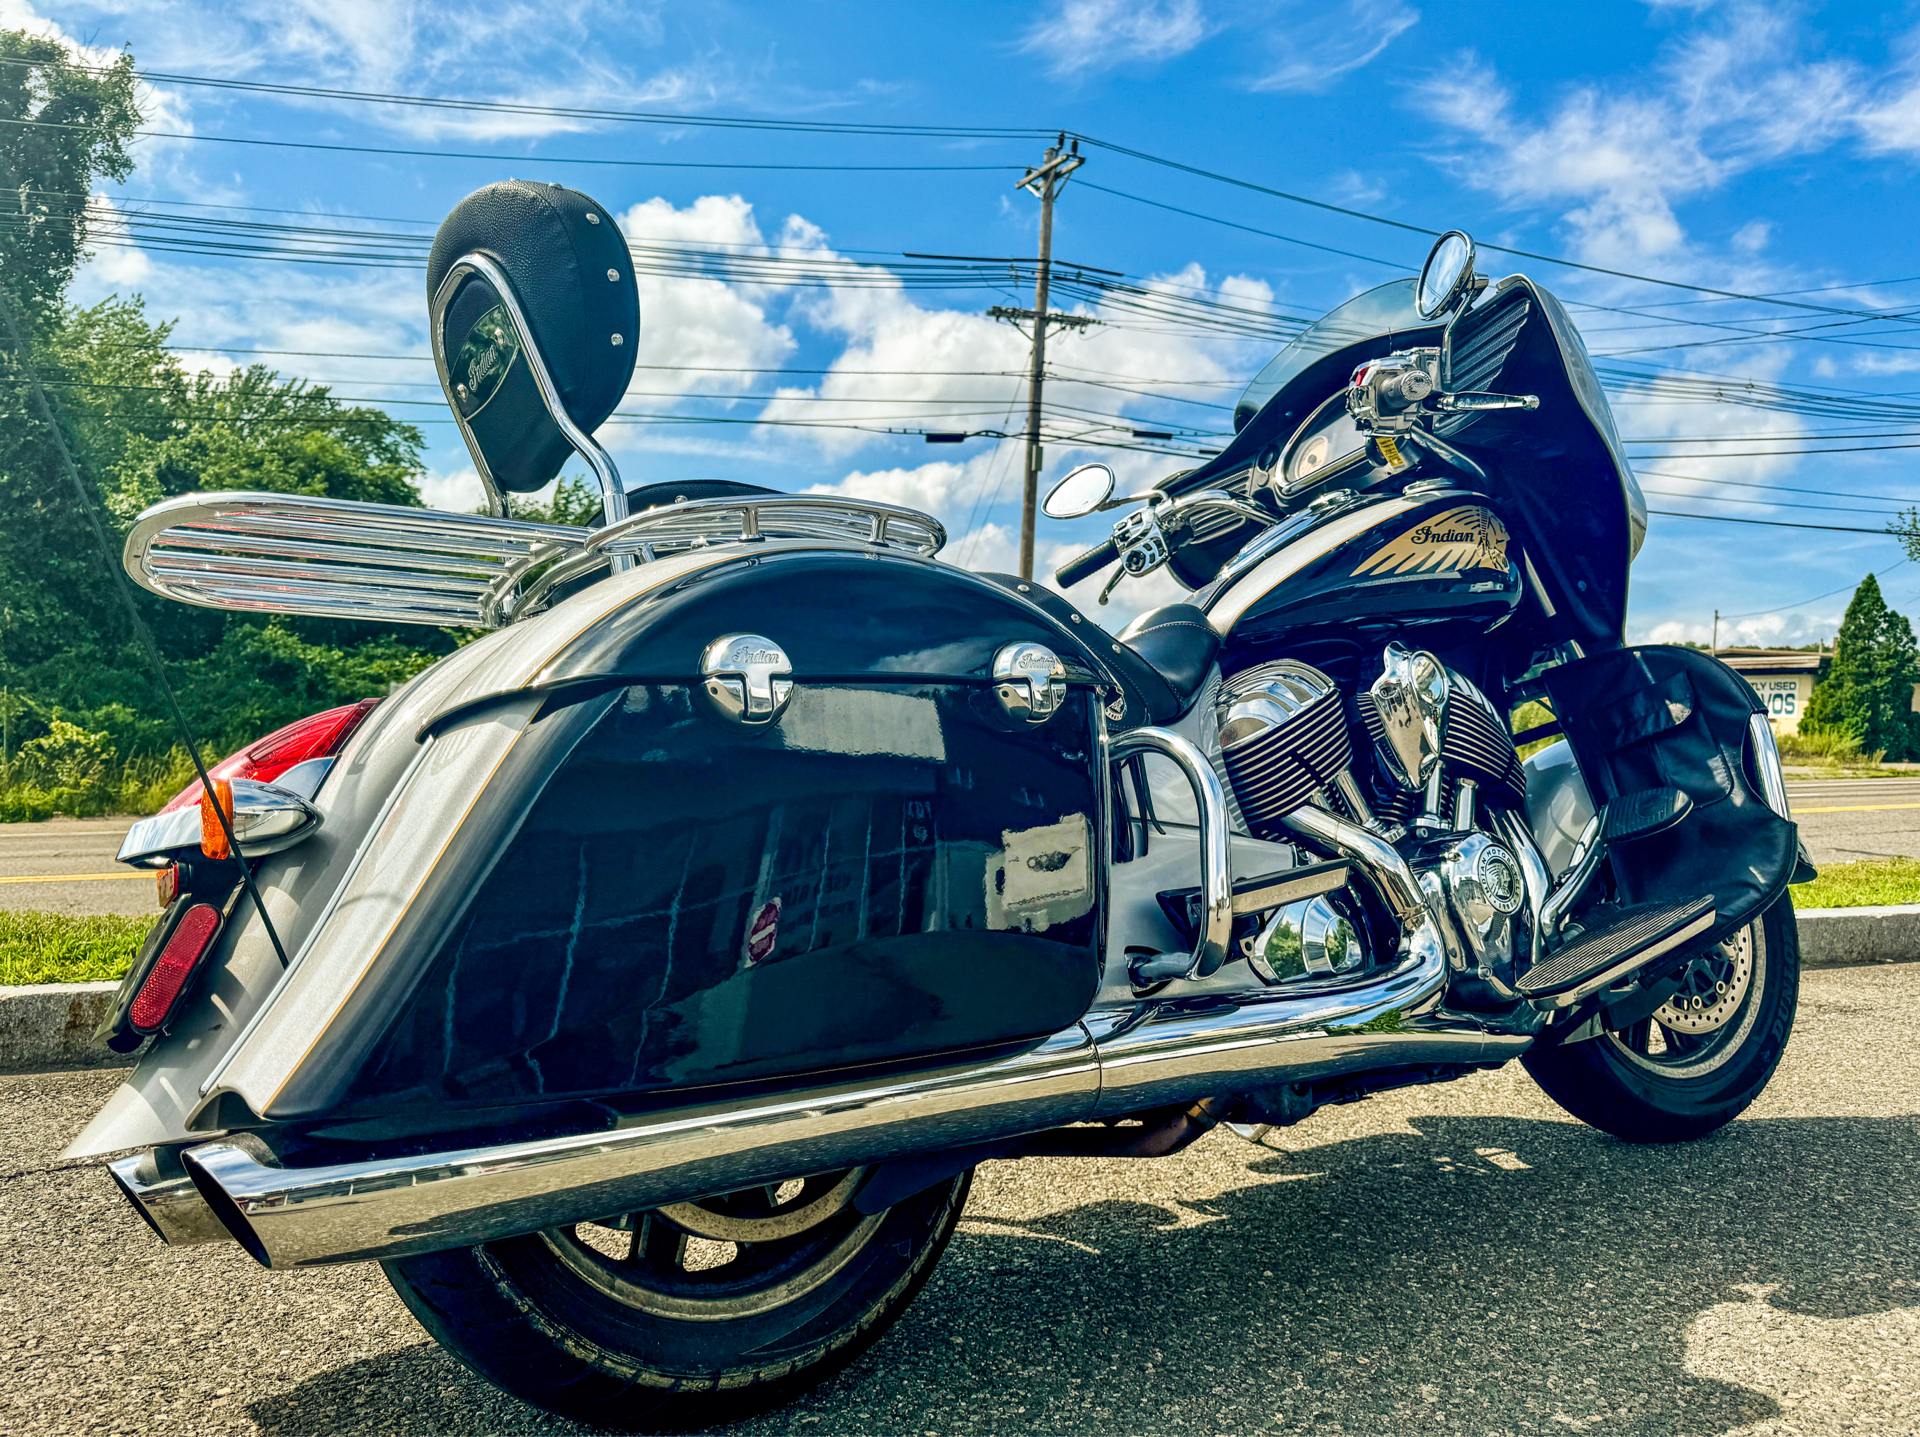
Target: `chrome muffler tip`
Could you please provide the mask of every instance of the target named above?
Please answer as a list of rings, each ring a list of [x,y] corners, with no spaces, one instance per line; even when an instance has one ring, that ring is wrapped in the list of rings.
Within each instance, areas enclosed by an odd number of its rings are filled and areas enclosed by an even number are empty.
[[[109,1175],[133,1208],[164,1243],[174,1248],[228,1241],[233,1235],[204,1197],[180,1161],[180,1149],[170,1147],[147,1150],[106,1164]]]

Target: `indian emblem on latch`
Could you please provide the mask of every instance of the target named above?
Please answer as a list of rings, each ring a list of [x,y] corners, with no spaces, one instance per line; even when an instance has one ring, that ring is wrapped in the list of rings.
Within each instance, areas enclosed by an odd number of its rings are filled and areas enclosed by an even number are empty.
[[[992,671],[995,694],[1002,709],[1017,721],[1033,724],[1045,723],[1064,703],[1067,695],[1065,667],[1054,651],[1042,644],[1022,642],[1003,646],[994,656]]]
[[[707,646],[702,657],[703,690],[717,712],[726,719],[744,725],[769,725],[785,707],[793,688],[790,662],[780,645],[760,635],[736,634],[719,637]]]

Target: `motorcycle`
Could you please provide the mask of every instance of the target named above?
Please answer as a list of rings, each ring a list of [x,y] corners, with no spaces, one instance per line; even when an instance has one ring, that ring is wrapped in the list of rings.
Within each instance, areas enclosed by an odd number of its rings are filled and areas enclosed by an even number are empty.
[[[1110,634],[1056,590],[939,563],[941,525],[907,508],[706,480],[627,489],[594,432],[627,388],[640,314],[629,255],[606,212],[578,191],[511,181],[464,200],[436,236],[427,285],[436,368],[493,510],[473,516],[282,494],[191,494],[148,509],[127,538],[126,570],[150,592],[210,607],[469,627],[484,632],[389,696],[316,716],[248,747],[128,836],[120,858],[159,870],[168,902],[102,1031],[139,1063],[67,1156],[109,1155],[116,1184],[166,1243],[235,1242],[273,1270],[375,1260],[425,1330],[471,1370],[533,1404],[609,1428],[707,1425],[786,1401],[871,1346],[929,1278],[984,1160],[1170,1155],[1224,1124],[1245,1137],[1378,1092],[1519,1062],[1572,1115],[1633,1142],[1695,1139],[1735,1118],[1767,1084],[1792,1027],[1799,964],[1788,880],[1806,875],[1765,710],[1741,677],[1696,649],[1623,643],[1627,576],[1647,515],[1583,345],[1558,299],[1530,278],[1483,278],[1467,235],[1444,235],[1421,272],[1343,303],[1288,345],[1248,388],[1222,453],[1127,499],[1103,465],[1067,475],[1043,506],[1057,519],[1133,506],[1059,581],[1169,573],[1192,593]],[[510,519],[505,496],[541,488],[576,453],[599,478],[605,519],[591,528]]]

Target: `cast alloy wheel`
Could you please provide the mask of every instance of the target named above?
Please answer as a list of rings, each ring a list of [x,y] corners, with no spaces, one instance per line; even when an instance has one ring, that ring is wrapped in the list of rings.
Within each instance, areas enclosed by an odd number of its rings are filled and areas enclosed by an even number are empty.
[[[609,1223],[550,1229],[538,1235],[561,1264],[608,1296],[640,1311],[663,1317],[696,1321],[757,1315],[804,1298],[853,1262],[882,1226],[884,1214],[860,1215],[850,1205],[869,1169],[856,1168],[632,1214]]]
[[[1521,1061],[1549,1096],[1577,1118],[1632,1142],[1675,1142],[1701,1137],[1732,1120],[1760,1094],[1773,1074],[1789,1037],[1797,1003],[1800,955],[1791,899],[1783,893],[1763,914],[1727,940],[1692,958],[1674,995],[1650,1017],[1628,1027],[1570,1043],[1528,1050]]]
[[[969,1171],[870,1215],[854,1206],[867,1169],[852,1169],[798,1178],[628,1215],[565,1226],[486,1245],[387,1261],[382,1267],[404,1302],[440,1344],[483,1378],[530,1402],[567,1417],[617,1430],[680,1430],[732,1421],[786,1401],[840,1369],[880,1338],[928,1278],[960,1218],[970,1183]]]

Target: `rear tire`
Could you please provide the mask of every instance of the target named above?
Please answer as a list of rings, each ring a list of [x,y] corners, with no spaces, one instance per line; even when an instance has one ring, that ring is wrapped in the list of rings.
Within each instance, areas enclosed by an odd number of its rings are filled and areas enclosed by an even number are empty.
[[[579,1224],[478,1247],[392,1260],[381,1264],[397,1293],[436,1341],[482,1378],[549,1412],[622,1432],[684,1430],[735,1421],[789,1400],[842,1368],[879,1339],[928,1279],[960,1216],[970,1185],[971,1171],[869,1217],[849,1205],[863,1175],[858,1169],[670,1207],[602,1224]]]
[[[1521,1062],[1552,1099],[1578,1119],[1628,1141],[1658,1143],[1693,1140],[1717,1129],[1746,1109],[1767,1085],[1785,1049],[1797,1006],[1800,957],[1791,897],[1784,893],[1758,919],[1694,963],[1680,992],[1653,1017],[1629,1028],[1565,1046],[1529,1051]]]

